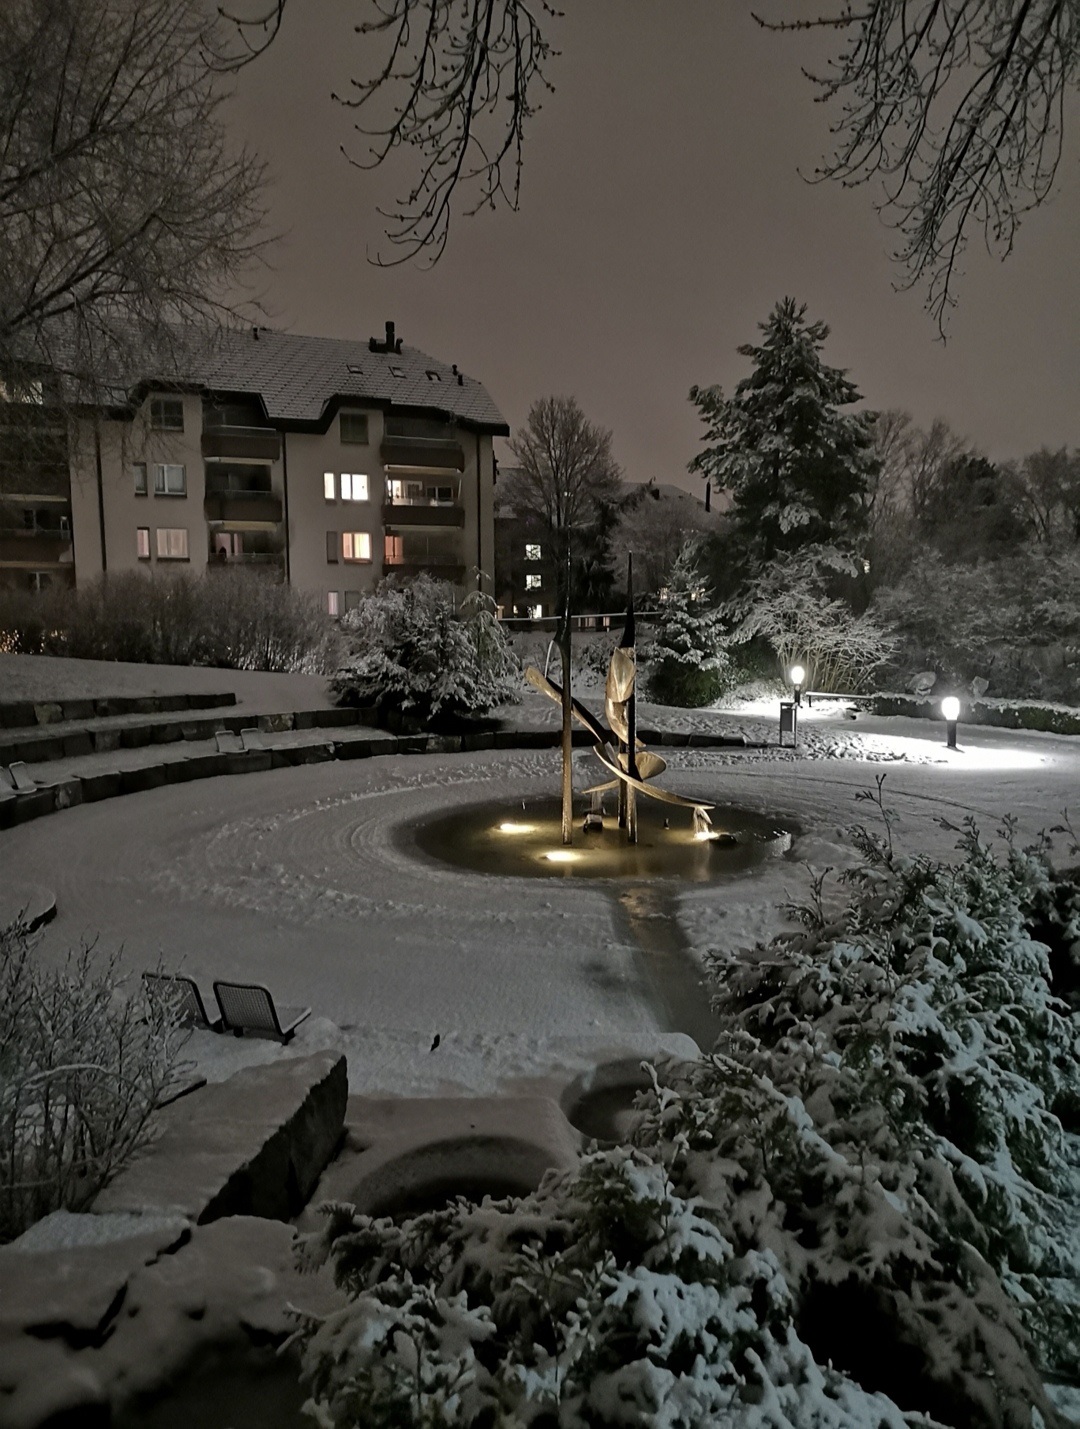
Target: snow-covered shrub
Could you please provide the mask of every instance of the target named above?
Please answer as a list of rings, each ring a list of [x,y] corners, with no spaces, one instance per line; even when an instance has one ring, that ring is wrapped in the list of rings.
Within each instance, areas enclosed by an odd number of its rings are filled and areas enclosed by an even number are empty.
[[[332,678],[331,690],[338,702],[375,706],[409,712],[419,718],[478,714],[520,696],[520,670],[488,597],[477,592],[467,597],[458,611],[452,586],[423,574],[404,583],[384,579],[374,593],[362,596],[358,605],[341,620],[351,646],[351,653]]]
[[[903,1429],[932,1421],[902,1413],[882,1395],[866,1391],[841,1372],[816,1363],[796,1327],[796,1306],[776,1255],[725,1228],[726,1209],[710,1187],[724,1180],[720,1167],[709,1173],[709,1190],[696,1188],[685,1144],[655,1149],[623,1147],[586,1156],[574,1171],[549,1174],[536,1193],[523,1199],[473,1205],[460,1201],[401,1224],[354,1215],[351,1206],[329,1207],[326,1230],[306,1247],[310,1264],[332,1258],[336,1279],[349,1293],[349,1305],[326,1318],[302,1323],[304,1377],[312,1392],[306,1412],[323,1429],[467,1426],[674,1429],[727,1425],[756,1429]]]
[[[873,612],[897,630],[900,644],[890,667],[897,688],[912,674],[930,668],[957,685],[978,676],[988,679],[991,693],[1003,697],[1035,697],[1072,701],[1080,695],[1080,557],[1073,553],[1051,555],[1042,550],[1028,550],[1009,558],[973,564],[949,564],[932,551],[910,565],[899,583],[876,593]]]
[[[98,1192],[154,1134],[154,1111],[182,1081],[186,1068],[179,1058],[187,1034],[180,1026],[173,999],[148,995],[143,983],[130,991],[124,987],[116,956],[103,957],[85,944],[56,971],[42,966],[35,957],[34,940],[18,922],[0,931],[0,1243],[12,1239],[45,1214],[60,1208],[83,1211]]]
[[[717,699],[727,686],[728,663],[721,615],[711,602],[711,593],[698,563],[698,542],[692,541],[683,546],[668,574],[652,639],[647,648],[649,667],[648,691],[651,698],[661,703],[686,707],[700,707]]]
[[[991,1303],[987,1268],[999,1278],[1047,1365],[1066,1369],[1080,1362],[1080,1143],[1061,1125],[1080,1109],[1080,1021],[1054,993],[1047,946],[1032,935],[1062,902],[1042,847],[1020,850],[1009,841],[999,859],[968,825],[957,863],[900,857],[882,837],[859,834],[866,861],[849,876],[851,895],[840,909],[826,911],[819,893],[802,914],[803,928],[746,957],[712,956],[720,1012],[737,1030],[738,1064],[798,1107],[804,1132],[828,1149],[828,1164],[850,1179],[852,1167],[879,1186],[923,1249],[903,1272],[920,1280],[922,1298],[944,1266],[968,1289],[965,1304],[947,1312],[931,1335],[932,1300],[896,1334],[951,1361],[957,1381],[982,1373],[970,1353],[970,1336],[986,1337],[971,1319]],[[793,1155],[772,1153],[771,1196],[803,1209],[787,1216],[796,1260],[828,1285],[841,1277],[865,1279],[876,1297],[899,1304],[896,1271],[886,1267],[877,1231],[851,1256],[869,1223],[853,1229],[852,1206],[836,1184],[812,1193],[792,1176]]]
[[[228,570],[197,577],[184,573],[119,572],[77,589],[48,592],[39,597],[17,592],[0,592],[0,647],[11,652],[51,654],[83,658],[274,671],[325,673],[334,668],[340,651],[339,633],[315,596],[241,570]]]
[[[764,639],[777,657],[778,673],[785,673],[794,663],[805,667],[807,688],[823,691],[855,691],[866,687],[895,650],[895,639],[878,619],[869,614],[856,615],[845,601],[827,594],[829,578],[854,572],[849,559],[829,549],[815,547],[791,556],[779,557],[762,570],[742,596],[730,603],[731,641],[733,645]]]

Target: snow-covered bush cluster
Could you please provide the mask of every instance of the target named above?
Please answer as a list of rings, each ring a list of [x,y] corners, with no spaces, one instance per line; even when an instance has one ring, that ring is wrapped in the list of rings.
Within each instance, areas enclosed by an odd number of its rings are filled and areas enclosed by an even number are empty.
[[[420,719],[478,714],[521,696],[520,668],[486,594],[472,593],[457,609],[453,587],[423,574],[403,583],[384,579],[375,592],[362,596],[358,604],[341,622],[350,644],[350,654],[331,679],[331,690],[338,702],[408,711]]]
[[[306,1249],[317,1261],[329,1256],[351,1301],[340,1313],[301,1328],[312,1418],[321,1425],[544,1425],[562,1429],[729,1424],[744,1429],[856,1429],[941,1424],[957,1429],[1046,1429],[1059,1422],[1044,1395],[1037,1366],[1072,1373],[1080,1359],[1080,1020],[1054,992],[1080,933],[1080,890],[1051,872],[1044,848],[992,852],[968,826],[953,864],[895,854],[887,818],[884,835],[856,834],[864,858],[829,909],[820,880],[795,929],[749,955],[710,954],[724,1034],[712,1055],[655,1071],[631,1145],[593,1151],[573,1172],[551,1173],[534,1196],[477,1206],[462,1201],[397,1224],[330,1207],[326,1229]]]
[[[55,1209],[81,1210],[154,1134],[154,1111],[179,1085],[187,1068],[180,1058],[186,1037],[173,998],[149,996],[143,983],[131,991],[124,986],[116,956],[103,957],[85,944],[57,970],[41,965],[35,954],[35,941],[18,922],[0,931],[0,1244]]]
[[[1080,556],[1074,553],[1054,554],[1039,550],[975,564],[950,564],[933,551],[912,562],[896,584],[878,592],[872,609],[897,631],[900,645],[892,662],[893,687],[902,685],[910,674],[932,669],[952,684],[967,684],[974,676],[988,679],[991,694],[1004,697],[1033,697],[1074,702],[1080,694]]]
[[[856,691],[866,687],[892,654],[896,643],[887,626],[870,614],[856,614],[846,600],[828,594],[831,580],[854,573],[851,559],[828,547],[809,547],[793,555],[779,556],[759,573],[729,605],[728,615],[732,622],[730,640],[733,646],[756,640],[766,642],[777,659],[777,673],[784,673],[795,663],[805,667],[807,688],[823,691]]]
[[[775,1254],[725,1235],[714,1199],[696,1188],[684,1147],[666,1156],[657,1148],[598,1150],[572,1172],[550,1173],[536,1193],[519,1201],[457,1203],[402,1224],[353,1216],[351,1207],[330,1207],[326,1231],[306,1249],[314,1264],[331,1255],[338,1281],[351,1293],[348,1307],[302,1329],[310,1415],[323,1429],[389,1426],[557,1426],[562,1429],[632,1426],[681,1429],[732,1423],[752,1429],[786,1425],[794,1429],[900,1429],[932,1421],[903,1414],[884,1397],[863,1389],[841,1372],[818,1365],[796,1329],[796,1305]]]
[[[713,603],[711,590],[700,570],[698,543],[692,540],[681,549],[668,575],[653,637],[646,650],[649,667],[648,688],[650,697],[662,703],[686,707],[698,707],[711,703],[722,694],[727,685],[729,664],[725,646],[722,616]]]

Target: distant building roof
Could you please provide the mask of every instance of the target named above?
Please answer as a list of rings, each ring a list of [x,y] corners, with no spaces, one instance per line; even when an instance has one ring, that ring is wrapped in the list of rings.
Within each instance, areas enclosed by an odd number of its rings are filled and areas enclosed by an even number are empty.
[[[434,409],[480,427],[507,435],[509,427],[481,382],[456,371],[454,366],[407,345],[390,343],[303,336],[261,327],[245,332],[226,332],[199,376],[200,384],[212,390],[259,394],[271,420],[318,422],[333,399],[357,399],[392,405]]]
[[[174,358],[172,374],[153,380],[147,370],[132,370],[128,379],[112,380],[109,385],[111,396],[120,407],[159,382],[169,386],[191,386],[213,392],[259,396],[271,422],[319,425],[328,421],[337,407],[351,401],[434,411],[495,434],[508,435],[509,426],[481,382],[457,371],[455,366],[395,340],[393,324],[387,324],[386,339],[342,339],[306,336],[263,327],[221,331],[210,343],[196,337],[184,357]]]

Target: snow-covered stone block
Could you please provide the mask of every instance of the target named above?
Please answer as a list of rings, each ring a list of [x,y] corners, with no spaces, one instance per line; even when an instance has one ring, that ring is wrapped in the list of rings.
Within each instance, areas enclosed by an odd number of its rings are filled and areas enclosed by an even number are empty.
[[[178,1213],[200,1224],[233,1215],[251,1215],[284,1220],[296,1215],[306,1202],[342,1136],[348,1092],[346,1058],[327,1050],[307,1057],[287,1058],[241,1070],[226,1081],[199,1090],[161,1112],[164,1129],[159,1139],[97,1196],[93,1209],[98,1212]]]
[[[324,1315],[343,1303],[328,1270],[301,1274],[295,1264],[295,1232],[291,1226],[265,1219],[230,1217],[199,1228],[184,1223],[179,1235],[162,1228],[99,1244],[62,1247],[29,1253],[6,1246],[0,1253],[0,1420],[6,1429],[37,1429],[44,1424],[103,1425],[130,1414],[124,1422],[142,1422],[142,1411],[164,1396],[172,1403],[183,1400],[186,1372],[208,1362],[272,1376],[277,1390],[303,1398],[289,1382],[296,1369],[275,1359],[274,1350],[293,1328],[288,1306]],[[68,1222],[99,1222],[119,1230],[120,1216],[78,1216]],[[193,1425],[200,1423],[198,1394],[192,1401]],[[254,1409],[250,1423],[265,1422]]]

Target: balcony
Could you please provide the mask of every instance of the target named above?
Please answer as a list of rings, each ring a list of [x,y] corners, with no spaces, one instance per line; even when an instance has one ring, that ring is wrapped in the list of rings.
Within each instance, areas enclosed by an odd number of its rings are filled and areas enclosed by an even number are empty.
[[[210,551],[207,568],[208,572],[217,572],[240,569],[271,580],[282,580],[285,575],[284,556],[282,552],[254,552],[228,553],[220,551]]]
[[[224,490],[206,494],[204,504],[204,515],[207,522],[251,522],[279,524],[283,516],[281,499],[276,493],[238,490]]]
[[[57,528],[31,527],[3,524],[0,528],[0,564],[38,568],[47,566],[66,565],[72,563],[73,559],[71,534]]]
[[[456,504],[410,501],[386,502],[382,508],[383,525],[388,528],[409,527],[450,527],[463,528],[465,523],[464,507]]]
[[[459,442],[446,437],[426,437],[385,435],[380,448],[380,456],[384,466],[410,469],[439,471],[446,470],[463,471],[465,464],[463,448]]]
[[[277,461],[280,456],[280,435],[277,430],[269,428],[221,425],[203,429],[201,440],[201,450],[204,458],[229,459],[255,461]]]
[[[384,562],[383,574],[387,576],[396,575],[411,579],[421,574],[427,574],[433,578],[460,585],[464,583],[466,569],[464,564],[391,560],[387,558]]]

